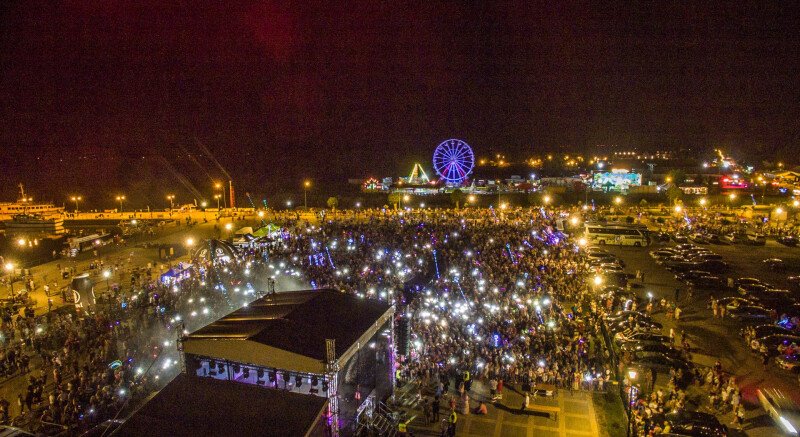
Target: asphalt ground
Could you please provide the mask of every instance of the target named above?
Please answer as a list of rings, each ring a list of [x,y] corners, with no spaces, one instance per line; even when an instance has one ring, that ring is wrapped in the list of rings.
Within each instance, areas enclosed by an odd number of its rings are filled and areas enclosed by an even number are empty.
[[[674,243],[655,244],[645,248],[606,246],[607,251],[620,257],[626,264],[625,272],[633,274],[638,270],[644,274],[644,283],[633,279],[632,288],[643,299],[649,291],[659,301],[662,297],[674,302],[676,287],[681,289],[678,304],[683,311],[680,322],[669,321],[661,314],[655,318],[664,324],[665,335],[672,328],[685,331],[693,350],[693,359],[697,365],[711,366],[718,358],[726,371],[735,375],[747,409],[747,414],[742,433],[733,430],[732,435],[773,436],[780,434],[758,403],[755,389],[765,387],[775,387],[792,397],[800,406],[800,389],[797,375],[780,369],[771,362],[766,368],[762,365],[760,357],[750,351],[740,333],[743,325],[729,319],[715,319],[708,305],[710,296],[720,297],[736,295],[736,291],[726,287],[710,290],[695,290],[691,299],[685,285],[675,279],[674,274],[655,262],[648,252],[659,248],[674,246]],[[787,276],[800,274],[800,248],[790,248],[769,240],[766,246],[720,245],[707,245],[712,251],[721,255],[733,268],[721,276],[726,278],[751,277],[761,279],[781,288],[788,288]],[[782,258],[788,268],[783,272],[772,272],[763,265],[762,260],[768,258]],[[717,416],[730,426],[732,415]]]

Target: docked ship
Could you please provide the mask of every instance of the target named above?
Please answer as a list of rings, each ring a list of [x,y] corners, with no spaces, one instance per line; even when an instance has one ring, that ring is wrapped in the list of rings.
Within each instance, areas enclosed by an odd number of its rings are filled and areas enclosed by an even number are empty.
[[[47,203],[34,203],[33,198],[26,195],[23,185],[20,183],[20,199],[15,202],[0,202],[0,225],[8,235],[24,234],[37,235],[59,235],[64,233],[63,208]]]

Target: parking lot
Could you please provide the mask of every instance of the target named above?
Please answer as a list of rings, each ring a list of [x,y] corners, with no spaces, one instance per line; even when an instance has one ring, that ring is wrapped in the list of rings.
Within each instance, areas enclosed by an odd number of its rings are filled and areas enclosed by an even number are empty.
[[[678,305],[684,310],[679,322],[668,320],[663,315],[655,316],[663,324],[666,333],[670,328],[685,331],[692,346],[694,363],[701,366],[711,366],[718,358],[725,370],[736,375],[747,409],[744,431],[746,435],[757,436],[777,435],[777,430],[758,404],[755,389],[763,387],[776,387],[793,397],[800,405],[800,393],[797,376],[778,368],[771,362],[765,370],[760,357],[750,351],[740,333],[741,325],[733,320],[714,318],[708,304],[712,293],[715,297],[734,296],[736,291],[723,286],[716,289],[695,290],[691,299],[686,286],[674,278],[674,274],[655,262],[648,252],[659,248],[674,246],[674,243],[658,243],[646,248],[606,246],[607,251],[620,257],[626,264],[626,272],[634,275],[638,270],[643,276],[643,281],[633,280],[632,287],[642,299],[652,292],[655,300],[663,298],[673,301],[678,288]],[[800,274],[800,248],[790,248],[769,240],[765,246],[719,245],[706,245],[707,248],[720,255],[732,266],[729,272],[719,275],[725,278],[752,277],[769,282],[779,288],[788,288],[787,276]],[[782,258],[787,268],[782,272],[769,271],[761,261],[766,258]],[[731,415],[720,416],[720,420],[730,425]]]

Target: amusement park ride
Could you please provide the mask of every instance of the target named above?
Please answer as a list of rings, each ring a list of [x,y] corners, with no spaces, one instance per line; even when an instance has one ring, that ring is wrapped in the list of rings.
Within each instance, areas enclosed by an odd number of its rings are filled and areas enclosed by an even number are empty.
[[[462,186],[474,169],[475,159],[471,147],[464,141],[457,139],[444,140],[434,151],[433,160],[434,169],[447,186]]]

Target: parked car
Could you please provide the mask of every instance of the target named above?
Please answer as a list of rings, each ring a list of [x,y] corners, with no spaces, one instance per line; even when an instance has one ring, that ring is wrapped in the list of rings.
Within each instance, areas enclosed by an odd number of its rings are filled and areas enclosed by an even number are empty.
[[[654,333],[646,332],[639,332],[631,335],[623,339],[620,339],[620,343],[636,342],[656,344],[656,343],[665,344],[669,344],[671,340],[668,336],[663,335]]]
[[[742,233],[733,233],[723,237],[728,241],[733,244],[743,244],[748,242],[748,240],[746,234]]]
[[[746,233],[747,244],[752,245],[758,246],[762,246],[766,244],[766,238],[763,234],[751,232]]]
[[[752,278],[742,277],[734,280],[734,283],[737,287],[743,285],[758,284],[762,284],[762,281],[756,278]]]
[[[726,272],[730,269],[730,265],[724,261],[718,260],[706,260],[699,263],[697,267],[701,270],[709,271],[712,273],[721,273]]]
[[[764,307],[751,305],[743,305],[728,312],[729,317],[730,317],[743,322],[760,322],[769,321],[771,318],[770,312],[766,309]]]
[[[682,358],[681,352],[665,344],[646,344],[639,342],[630,342],[622,345],[621,348],[624,352],[628,352],[632,354],[634,358],[640,358],[644,356],[657,355],[665,355],[674,358]]]
[[[783,260],[778,258],[769,258],[762,261],[763,265],[772,271],[781,271],[785,270],[785,264]]]
[[[672,358],[662,355],[658,355],[654,356],[646,356],[636,360],[632,361],[631,365],[635,366],[651,368],[658,371],[668,371],[673,368],[682,370],[686,373],[692,369],[692,364],[683,359],[678,359]]]
[[[777,237],[777,242],[786,246],[791,247],[796,247],[798,244],[798,238],[794,236],[783,236],[778,238]]]
[[[754,338],[759,339],[765,337],[769,335],[781,334],[786,335],[793,335],[793,331],[777,325],[768,324],[766,325],[760,325],[754,328]]]
[[[760,388],[755,391],[762,407],[772,419],[780,430],[787,435],[797,436],[800,428],[800,408],[789,398],[784,395],[780,390],[772,388]]]
[[[800,358],[796,353],[791,355],[784,355],[778,356],[775,360],[776,365],[782,369],[794,372],[800,372]]]
[[[714,415],[706,413],[694,411],[680,410],[681,411],[671,412],[664,415],[664,420],[670,424],[671,432],[678,435],[705,437],[724,437],[728,435],[728,429]]]
[[[710,276],[703,276],[691,279],[687,281],[687,284],[693,287],[702,289],[706,288],[718,288],[724,286],[724,281],[721,277],[714,276],[708,275]]]
[[[722,245],[729,245],[732,243],[723,237],[717,234],[710,234],[708,238],[709,242],[713,244]]]
[[[698,270],[690,270],[690,271],[679,273],[675,275],[675,279],[684,282],[698,277],[709,276],[712,274],[706,271]]]
[[[724,306],[727,311],[735,310],[741,306],[755,306],[756,302],[754,299],[750,299],[741,297],[726,297],[718,300],[718,305]]]
[[[760,283],[745,283],[738,286],[737,290],[740,295],[745,296],[749,295],[753,293],[764,291],[770,288],[768,284]]]

